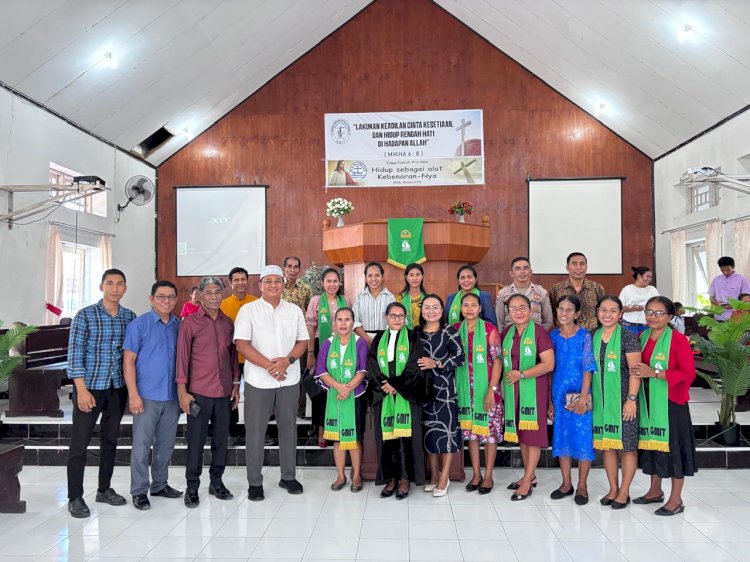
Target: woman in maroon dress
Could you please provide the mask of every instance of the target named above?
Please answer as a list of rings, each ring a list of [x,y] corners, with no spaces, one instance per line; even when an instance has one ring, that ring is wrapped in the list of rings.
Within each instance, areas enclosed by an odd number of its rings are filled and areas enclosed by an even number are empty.
[[[550,373],[554,371],[554,353],[552,343],[548,334],[541,326],[532,322],[530,301],[524,294],[514,294],[506,303],[513,324],[504,329],[501,334],[504,365],[503,376],[506,383],[512,385],[515,399],[515,418],[517,427],[520,413],[519,402],[520,379],[536,378],[536,418],[538,429],[516,429],[524,467],[524,476],[519,480],[510,484],[507,489],[515,490],[510,500],[515,501],[523,500],[530,496],[536,483],[535,472],[541,453],[541,448],[548,447],[547,413],[550,409],[548,386]],[[520,363],[521,337],[530,325],[534,330],[534,344],[529,348],[524,341],[524,349],[536,349],[533,367],[522,369]],[[509,352],[509,363],[507,360],[506,351],[509,346]],[[510,419],[506,408],[506,422]]]

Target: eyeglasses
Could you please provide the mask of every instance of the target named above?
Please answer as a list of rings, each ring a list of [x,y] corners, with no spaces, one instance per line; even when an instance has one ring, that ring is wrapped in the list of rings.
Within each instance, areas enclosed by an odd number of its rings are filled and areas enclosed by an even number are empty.
[[[154,295],[154,299],[160,301],[164,302],[165,301],[176,301],[178,296],[174,295]]]
[[[395,320],[401,320],[405,319],[405,315],[403,314],[389,314],[386,316],[390,319]]]
[[[529,310],[529,307],[526,305],[522,305],[520,306],[513,306],[508,308],[508,309],[510,313],[525,312]]]
[[[668,313],[664,311],[657,311],[648,309],[644,311],[645,315],[650,317],[653,316],[653,317],[660,318],[666,315],[668,315]]]

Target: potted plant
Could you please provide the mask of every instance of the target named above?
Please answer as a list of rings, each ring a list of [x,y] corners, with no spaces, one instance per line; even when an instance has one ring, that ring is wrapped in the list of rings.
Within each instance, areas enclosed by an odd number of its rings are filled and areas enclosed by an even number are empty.
[[[449,214],[453,215],[458,217],[460,223],[465,223],[465,216],[467,215],[472,216],[474,208],[472,204],[468,201],[458,200],[448,209]]]
[[[707,327],[708,333],[708,340],[697,334],[691,336],[695,346],[701,353],[705,362],[716,367],[718,371],[718,382],[710,375],[699,371],[698,374],[707,382],[720,398],[719,423],[724,443],[728,445],[737,445],[740,439],[740,432],[736,422],[736,406],[738,397],[744,396],[750,388],[750,337],[750,304],[731,298],[727,301],[734,314],[726,321],[718,321],[713,317],[727,311],[723,306],[713,305],[702,309],[705,314],[698,322],[699,326]]]
[[[0,513],[25,513],[25,502],[20,501],[20,486],[17,476],[22,467],[24,446],[15,445],[0,445],[0,480],[3,484],[0,488]],[[25,340],[27,336],[37,330],[37,326],[25,326],[21,324],[13,326],[0,335],[0,382],[7,380],[13,371],[23,360],[23,356],[17,353],[17,349]],[[0,321],[0,329],[2,326],[2,321]]]
[[[22,324],[14,324],[10,328],[0,335],[0,384],[4,383],[10,376],[13,371],[23,360],[24,356],[17,354],[15,350],[23,343],[29,334],[36,332],[38,328],[35,326],[26,326]],[[2,320],[0,320],[0,328],[2,328]]]
[[[353,211],[354,207],[352,203],[346,199],[342,198],[332,198],[327,204],[326,215],[332,217],[338,217],[337,227],[345,226],[344,225],[343,217]]]

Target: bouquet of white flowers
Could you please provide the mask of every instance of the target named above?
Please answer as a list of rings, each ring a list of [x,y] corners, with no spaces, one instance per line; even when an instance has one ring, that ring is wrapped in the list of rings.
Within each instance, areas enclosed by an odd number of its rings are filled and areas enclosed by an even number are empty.
[[[354,210],[353,204],[349,201],[343,198],[333,198],[327,204],[326,215],[332,217],[342,217],[350,213]]]

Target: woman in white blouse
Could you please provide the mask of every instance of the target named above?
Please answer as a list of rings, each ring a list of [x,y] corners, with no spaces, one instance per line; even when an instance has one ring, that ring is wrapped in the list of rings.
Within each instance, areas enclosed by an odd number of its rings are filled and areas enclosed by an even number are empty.
[[[645,304],[651,298],[655,296],[659,296],[657,289],[651,284],[653,280],[653,273],[650,268],[643,266],[631,267],[633,273],[634,283],[624,287],[620,293],[619,297],[623,304],[623,314],[621,322],[622,326],[638,335],[647,329],[646,321],[644,313]]]

